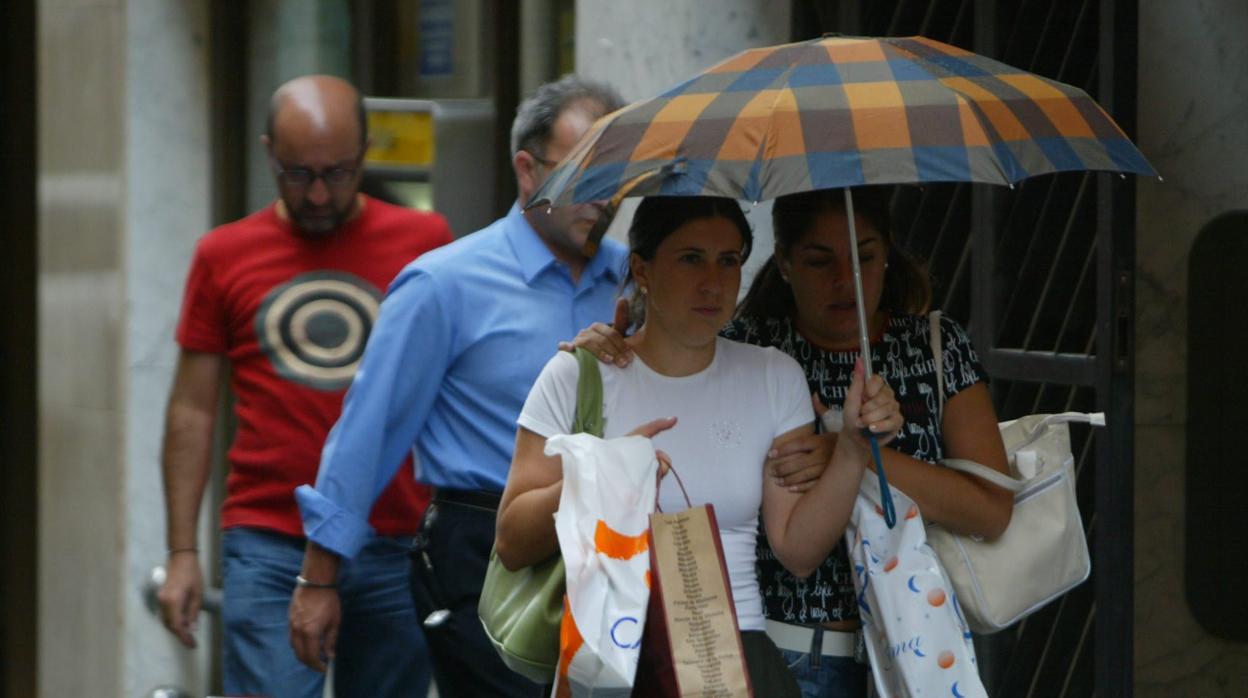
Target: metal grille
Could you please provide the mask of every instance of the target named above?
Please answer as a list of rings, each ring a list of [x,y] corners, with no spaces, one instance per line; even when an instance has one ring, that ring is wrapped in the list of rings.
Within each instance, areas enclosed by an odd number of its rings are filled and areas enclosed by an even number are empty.
[[[1030,179],[1013,189],[956,184],[897,188],[892,201],[897,242],[928,263],[933,283],[933,304],[968,327],[992,380],[992,393],[1001,420],[1037,412],[1106,411],[1114,436],[1072,426],[1079,503],[1093,555],[1093,578],[1012,629],[977,641],[984,682],[992,696],[1055,696],[1130,695],[1131,648],[1131,506],[1105,503],[1131,496],[1131,489],[1113,491],[1112,483],[1130,482],[1131,403],[1117,394],[1130,385],[1129,316],[1130,273],[1134,250],[1122,193],[1107,175],[1064,174]],[[1134,5],[1101,0],[997,2],[966,0],[888,0],[823,3],[812,0],[794,3],[794,39],[812,38],[826,32],[878,36],[921,35],[970,49],[1044,76],[1081,87],[1104,104],[1130,134],[1133,114],[1113,109],[1102,92],[1134,94],[1134,70],[1121,70],[1118,83],[1107,70],[1135,50],[1110,37],[1134,18]]]

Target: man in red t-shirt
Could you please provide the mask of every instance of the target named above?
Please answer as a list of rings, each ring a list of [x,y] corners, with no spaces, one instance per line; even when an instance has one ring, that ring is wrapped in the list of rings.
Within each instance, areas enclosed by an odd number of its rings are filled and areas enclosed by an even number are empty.
[[[386,287],[401,268],[424,252],[451,241],[449,227],[441,216],[394,206],[359,193],[363,157],[369,144],[361,97],[351,85],[337,78],[313,76],[294,79],[274,93],[264,142],[281,199],[250,216],[212,230],[199,241],[189,274],[176,336],[181,350],[167,412],[163,460],[168,542],[167,579],[160,593],[163,623],[191,648],[204,584],[198,558],[197,519],[210,469],[211,444],[221,382],[228,366],[237,419],[222,515],[224,563],[224,689],[230,695],[321,696],[324,676],[300,664],[289,644],[287,611],[298,577],[306,540],[292,490],[314,481],[324,440],[337,419]],[[409,598],[407,549],[428,500],[428,491],[403,467],[373,509],[370,523],[376,533],[352,569],[338,579],[344,614],[336,657],[335,696],[417,696],[426,693],[430,671],[425,644]]]

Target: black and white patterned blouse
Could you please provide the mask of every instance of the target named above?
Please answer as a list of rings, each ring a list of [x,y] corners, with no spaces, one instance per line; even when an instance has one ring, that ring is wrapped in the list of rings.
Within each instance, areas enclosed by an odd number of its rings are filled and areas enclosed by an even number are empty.
[[[888,446],[915,458],[934,463],[944,457],[936,394],[935,363],[930,343],[930,319],[922,315],[898,315],[889,317],[882,338],[872,344],[872,365],[894,390],[905,422],[900,435]],[[800,580],[783,568],[771,550],[762,529],[758,538],[758,574],[767,618],[803,625],[858,617],[847,554],[842,542],[812,576]],[[810,390],[818,393],[824,404],[837,409],[842,405],[859,351],[825,351],[804,340],[787,318],[762,320],[736,319],[720,333],[727,338],[755,345],[776,347],[798,360],[804,370]],[[942,315],[941,320],[945,399],[978,382],[986,382],[986,377],[968,335],[956,321]]]

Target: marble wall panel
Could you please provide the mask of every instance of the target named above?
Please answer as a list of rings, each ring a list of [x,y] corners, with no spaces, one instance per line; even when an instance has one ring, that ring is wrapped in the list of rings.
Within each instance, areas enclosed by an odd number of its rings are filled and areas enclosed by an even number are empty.
[[[1189,251],[1197,233],[1210,219],[1227,210],[1248,208],[1248,145],[1248,69],[1248,6],[1237,0],[1183,3],[1150,0],[1139,3],[1139,145],[1163,176],[1165,181],[1143,179],[1137,184],[1136,391],[1135,694],[1141,696],[1194,695],[1215,697],[1241,695],[1248,680],[1248,646],[1222,641],[1205,633],[1190,614],[1184,596],[1184,502],[1187,384],[1187,295]]]
[[[788,4],[753,0],[729,0],[713,3],[690,0],[642,0],[626,3],[603,0],[578,0],[576,7],[576,73],[614,86],[627,102],[648,98],[745,49],[789,42],[791,9]],[[757,269],[768,259],[774,246],[770,218],[771,202],[747,203],[745,208],[754,232],[754,249],[743,270],[742,297]],[[637,202],[626,200],[607,233],[623,242]]]
[[[789,39],[790,10],[787,3],[765,2],[758,0],[728,0],[712,3],[689,0],[642,0],[627,3],[608,0],[580,0],[577,4],[576,69],[585,75],[610,82],[618,88],[626,100],[643,99],[659,93],[695,73],[747,48],[785,42]]]
[[[123,147],[122,109],[124,28],[118,3],[40,2],[38,8],[39,105],[39,378],[40,456],[39,467],[38,676],[40,696],[116,695],[121,691],[118,635],[119,563],[123,540],[118,520],[121,505],[120,478],[121,384],[119,380],[123,301],[120,269]]]

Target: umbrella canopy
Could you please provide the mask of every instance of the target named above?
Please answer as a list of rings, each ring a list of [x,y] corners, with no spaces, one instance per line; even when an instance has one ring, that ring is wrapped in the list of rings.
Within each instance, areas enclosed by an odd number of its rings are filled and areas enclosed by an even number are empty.
[[[1154,170],[1108,115],[1082,90],[925,37],[870,38],[831,36],[811,41],[747,50],[653,98],[635,103],[600,119],[535,195],[531,204],[563,205],[643,195],[709,195],[757,201],[806,190],[864,185],[933,182],[976,182],[1009,185],[1031,176],[1055,172],[1096,170],[1155,175]]]
[[[827,36],[816,40],[744,51],[652,99],[634,103],[600,119],[556,168],[528,204],[556,206],[607,200],[609,212],[591,232],[586,251],[594,252],[620,199],[627,196],[672,195],[719,196],[756,201],[815,189],[844,188],[858,317],[860,350],[870,377],[870,353],[850,186],[928,182],[974,182],[1009,185],[1035,175],[1069,171],[1104,171],[1153,175],[1157,174],[1111,118],[1083,91],[932,39]],[[891,529],[896,519],[876,436],[868,433],[881,489],[885,520]]]

